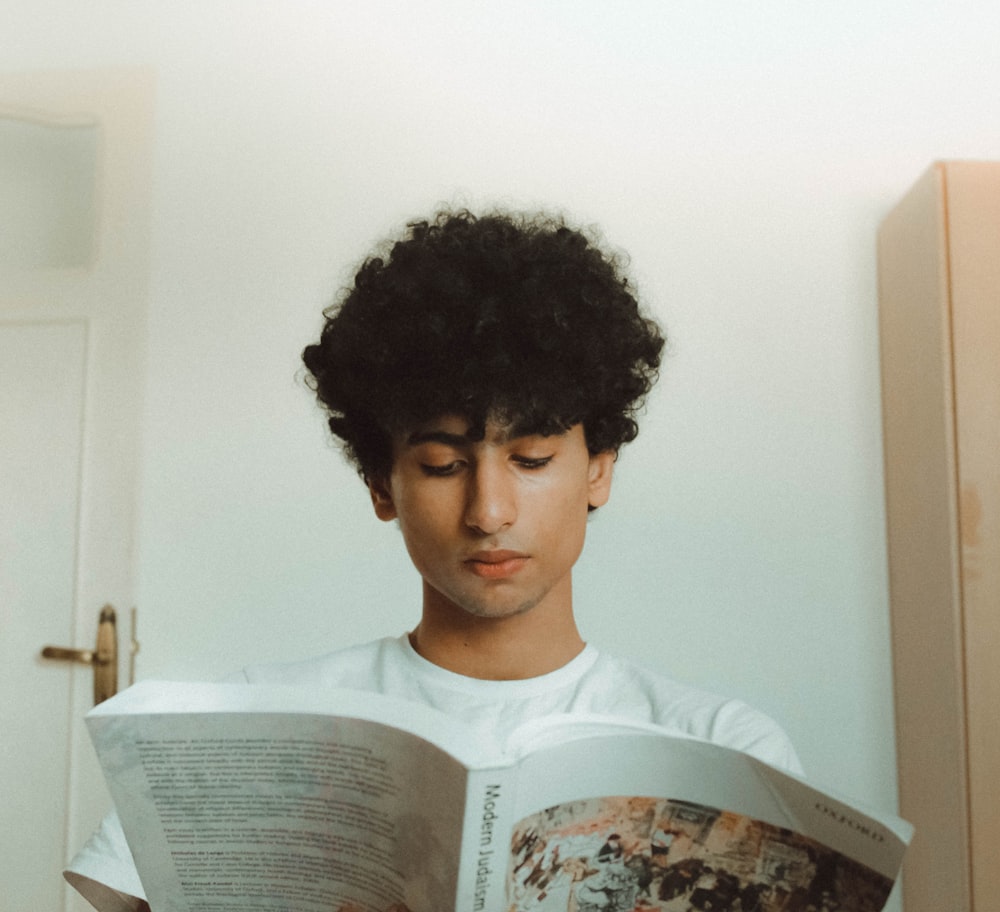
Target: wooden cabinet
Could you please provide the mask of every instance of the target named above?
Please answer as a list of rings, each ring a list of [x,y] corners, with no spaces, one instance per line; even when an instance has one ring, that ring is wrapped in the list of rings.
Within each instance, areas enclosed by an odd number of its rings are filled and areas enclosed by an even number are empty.
[[[878,237],[880,318],[887,512],[901,814],[917,827],[904,868],[905,912],[992,912],[1000,898],[1000,162],[935,163],[885,219]]]

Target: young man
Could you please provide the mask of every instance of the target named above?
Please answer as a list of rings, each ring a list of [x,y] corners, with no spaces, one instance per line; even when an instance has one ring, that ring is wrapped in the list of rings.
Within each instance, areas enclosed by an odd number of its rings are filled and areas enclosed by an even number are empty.
[[[786,737],[774,722],[745,705],[678,684],[656,671],[600,652],[582,639],[573,615],[572,569],[582,550],[589,513],[607,503],[617,451],[638,434],[635,416],[657,375],[663,342],[659,329],[641,310],[619,263],[583,233],[552,219],[456,212],[415,224],[383,255],[366,260],[340,302],[328,311],[321,339],[302,353],[318,398],[329,414],[329,426],[367,485],[377,518],[396,522],[422,582],[420,620],[409,633],[297,663],[247,668],[241,680],[364,689],[420,701],[461,718],[498,744],[525,720],[560,712],[598,712],[649,721],[754,754],[767,762],[797,772],[799,764]],[[101,910],[141,909],[141,888],[113,817],[76,858],[66,877]]]

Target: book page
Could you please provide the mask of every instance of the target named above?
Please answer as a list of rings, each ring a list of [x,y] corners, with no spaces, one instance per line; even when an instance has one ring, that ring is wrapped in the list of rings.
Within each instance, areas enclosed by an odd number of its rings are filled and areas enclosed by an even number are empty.
[[[111,715],[113,707],[89,719],[119,813],[153,909],[208,912],[282,909],[297,912],[330,912],[348,903],[365,912],[381,912],[393,903],[404,902],[415,912],[439,912],[454,905],[467,771],[455,758],[414,734],[358,718],[300,713],[214,711]],[[206,685],[205,693],[216,694],[218,685]]]
[[[896,818],[876,819],[749,756],[694,739],[662,737],[613,727],[611,736],[593,735],[559,746],[558,724],[551,724],[543,740],[549,744],[525,756],[520,763],[507,877],[508,908],[514,912],[609,912],[639,908],[653,912],[741,908],[761,912],[789,908],[857,912],[878,912],[887,900],[911,830]]]

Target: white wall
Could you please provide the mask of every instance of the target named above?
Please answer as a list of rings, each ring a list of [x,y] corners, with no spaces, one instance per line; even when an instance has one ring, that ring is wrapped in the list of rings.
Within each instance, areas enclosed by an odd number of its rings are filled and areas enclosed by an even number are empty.
[[[146,422],[139,550],[141,675],[209,676],[253,660],[296,656],[403,629],[417,616],[417,588],[394,529],[372,519],[362,486],[326,442],[321,418],[296,378],[298,352],[319,327],[319,311],[372,240],[444,200],[554,206],[602,226],[611,242],[630,251],[640,288],[672,336],[671,354],[639,440],[622,455],[613,502],[595,517],[577,588],[582,627],[588,639],[663,665],[677,676],[758,703],[786,724],[814,778],[886,809],[894,806],[894,767],[881,458],[874,239],[877,222],[936,157],[1000,157],[998,32],[1000,8],[990,2],[659,2],[321,2],[5,0],[3,67],[147,66],[158,77],[150,332]]]

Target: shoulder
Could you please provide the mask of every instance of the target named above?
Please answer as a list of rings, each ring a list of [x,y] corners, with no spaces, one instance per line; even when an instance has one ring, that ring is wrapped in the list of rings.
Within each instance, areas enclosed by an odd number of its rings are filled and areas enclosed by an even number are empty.
[[[648,716],[648,721],[750,754],[772,765],[801,775],[801,764],[789,738],[782,728],[772,717],[740,700],[729,698],[673,679],[657,669],[639,662],[601,653],[590,672],[590,685],[617,695],[611,699],[610,711]]]
[[[145,895],[120,823],[117,813],[111,812],[63,871],[64,879],[97,909],[124,912],[137,912],[144,907]]]
[[[405,652],[401,638],[387,637],[298,661],[250,665],[243,669],[242,676],[247,683],[263,683],[305,686],[343,687],[368,690],[377,689],[378,678],[404,661]]]

